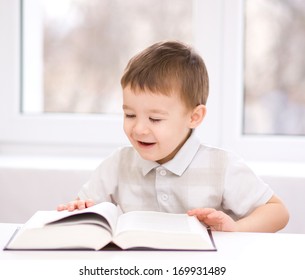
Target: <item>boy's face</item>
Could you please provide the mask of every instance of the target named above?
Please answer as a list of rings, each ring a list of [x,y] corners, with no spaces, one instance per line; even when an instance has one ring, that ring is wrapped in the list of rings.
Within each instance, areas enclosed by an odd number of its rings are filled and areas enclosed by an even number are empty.
[[[155,161],[162,164],[172,159],[176,154],[189,136],[192,127],[190,123],[192,112],[186,108],[176,93],[170,96],[166,96],[161,94],[154,94],[146,91],[134,93],[128,86],[123,91],[124,128],[124,130],[132,145],[142,157],[147,160]]]

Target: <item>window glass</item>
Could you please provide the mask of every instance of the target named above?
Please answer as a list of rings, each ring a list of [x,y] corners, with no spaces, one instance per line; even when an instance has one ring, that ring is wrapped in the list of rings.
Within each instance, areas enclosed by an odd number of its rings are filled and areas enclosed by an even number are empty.
[[[23,65],[23,112],[82,113],[116,113],[121,111],[121,98],[120,77],[129,59],[140,50],[157,41],[170,39],[181,40],[191,44],[193,40],[192,23],[192,1],[178,0],[156,0],[152,1],[134,0],[63,0],[59,1],[49,0],[35,1],[40,3],[41,25],[41,36],[36,36],[30,26],[34,17],[30,14],[35,10],[24,8],[23,25],[23,35],[25,42],[32,41],[24,44],[23,53],[24,60]],[[34,42],[33,36],[37,37],[35,48],[26,47]],[[35,63],[38,67],[32,67],[37,59],[43,61]],[[29,75],[36,70],[37,75]],[[23,1],[25,6],[28,1]],[[33,27],[38,25],[32,23]],[[42,77],[38,75],[43,72]]]
[[[285,0],[281,1],[271,0],[247,0],[245,7],[245,80],[244,113],[243,130],[245,134],[291,135],[305,135],[305,57],[304,53],[305,47],[305,2],[301,0]]]

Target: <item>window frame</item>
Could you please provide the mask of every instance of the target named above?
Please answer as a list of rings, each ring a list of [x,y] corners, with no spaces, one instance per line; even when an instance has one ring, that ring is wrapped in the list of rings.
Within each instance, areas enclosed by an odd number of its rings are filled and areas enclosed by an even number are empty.
[[[95,150],[99,154],[106,149],[109,151],[115,147],[128,143],[122,129],[123,123],[122,117],[114,114],[96,115],[98,114],[57,114],[39,113],[39,104],[34,108],[38,113],[31,114],[29,113],[25,114],[21,113],[21,88],[24,81],[21,69],[22,63],[29,59],[22,56],[21,43],[21,36],[22,32],[21,23],[21,9],[22,1],[7,1],[1,0],[0,3],[3,7],[0,11],[0,30],[3,35],[0,42],[2,47],[0,54],[0,58],[3,62],[0,66],[0,72],[4,78],[0,80],[0,88],[2,88],[0,96],[0,141],[0,147],[3,152],[16,150],[17,153],[23,150],[27,153],[42,153],[46,152],[59,154],[66,153],[74,155],[91,152],[94,154]],[[37,75],[40,66],[33,70]],[[39,62],[35,61],[33,65],[39,65]],[[36,1],[32,0],[28,3],[32,4]],[[27,104],[25,107],[30,108]],[[32,94],[37,95],[37,92]]]
[[[244,62],[243,58],[244,30],[244,5],[245,1],[239,0],[235,1],[223,1],[224,20],[223,25],[223,73],[222,108],[223,116],[222,120],[223,128],[223,134],[222,145],[237,152],[247,159],[255,161],[304,161],[305,157],[305,136],[259,135],[243,135],[243,94],[244,96],[243,87],[244,81],[243,68]],[[233,104],[231,100],[237,100]]]
[[[305,137],[273,136],[255,136],[242,134],[243,74],[243,27],[243,0],[226,1],[222,0],[194,0],[194,22],[195,46],[206,62],[210,78],[210,95],[207,106],[208,113],[203,123],[197,130],[200,140],[205,143],[233,150],[248,160],[280,161],[299,161],[305,158]],[[21,56],[20,39],[21,22],[20,15],[20,1],[10,1],[0,0],[0,32],[1,36],[0,65],[0,112],[0,153],[13,153],[73,155],[106,155],[117,147],[128,144],[128,140],[123,131],[123,117],[116,115],[64,114],[20,114],[20,94],[21,88],[20,81],[22,77],[20,67]]]

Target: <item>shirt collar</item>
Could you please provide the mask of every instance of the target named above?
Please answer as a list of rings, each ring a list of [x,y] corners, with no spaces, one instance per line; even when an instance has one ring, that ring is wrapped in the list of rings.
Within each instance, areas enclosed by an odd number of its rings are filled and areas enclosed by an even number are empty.
[[[173,159],[169,161],[162,165],[165,168],[171,172],[179,176],[181,176],[190,164],[192,161],[198,150],[200,146],[200,141],[196,135],[195,131],[193,129],[193,131],[188,139],[178,152]],[[157,162],[145,160],[141,158],[142,173],[144,177],[145,176],[153,169],[161,165],[157,163]]]

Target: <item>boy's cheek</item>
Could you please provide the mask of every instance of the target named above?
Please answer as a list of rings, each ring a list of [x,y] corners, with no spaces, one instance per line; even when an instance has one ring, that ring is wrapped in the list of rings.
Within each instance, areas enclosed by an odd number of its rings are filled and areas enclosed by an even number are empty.
[[[123,127],[124,132],[128,137],[128,135],[130,131],[130,127],[124,120]]]

